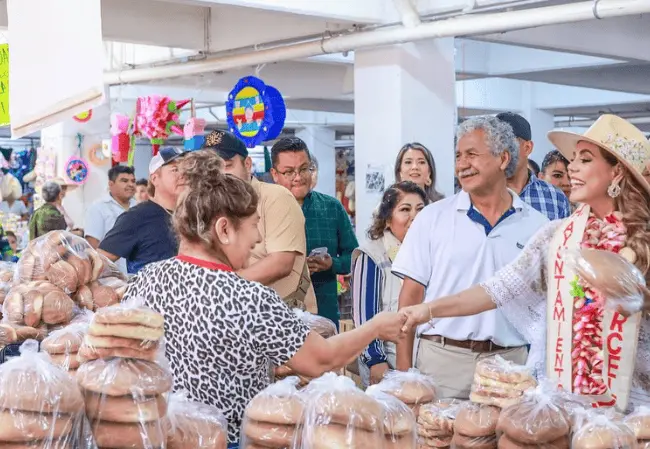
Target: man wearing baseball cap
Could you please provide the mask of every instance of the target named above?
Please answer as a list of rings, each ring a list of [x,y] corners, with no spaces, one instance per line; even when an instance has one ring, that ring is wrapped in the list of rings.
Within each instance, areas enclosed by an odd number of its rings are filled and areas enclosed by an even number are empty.
[[[551,220],[562,219],[570,216],[571,212],[570,204],[565,194],[550,184],[540,179],[532,173],[528,165],[530,155],[534,146],[530,123],[521,115],[506,111],[495,116],[501,121],[510,124],[519,143],[519,157],[515,173],[512,178],[508,179],[508,187],[520,196],[523,201],[546,216]]]
[[[261,182],[252,176],[252,162],[245,144],[231,133],[223,131],[213,131],[206,138],[204,148],[215,151],[224,161],[224,171],[246,181],[250,182],[259,197],[258,212],[260,219],[258,227],[262,240],[252,251],[248,267],[238,273],[245,279],[259,282],[276,290],[289,306],[307,310],[313,313],[317,312],[316,300],[306,263],[306,249],[305,218],[299,205],[291,193],[282,186]]]
[[[99,248],[102,253],[113,261],[123,257],[126,261],[128,274],[135,274],[147,264],[167,259],[173,257],[177,254],[178,246],[171,222],[172,215],[178,196],[183,188],[179,185],[178,160],[186,153],[182,150],[171,147],[164,147],[151,160],[149,166],[149,201],[141,203],[119,216],[114,225],[101,242]]]

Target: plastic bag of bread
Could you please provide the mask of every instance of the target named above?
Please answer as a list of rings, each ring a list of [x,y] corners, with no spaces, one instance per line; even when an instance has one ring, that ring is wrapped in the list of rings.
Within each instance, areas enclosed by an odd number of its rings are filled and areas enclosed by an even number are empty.
[[[462,403],[454,399],[449,400],[442,400],[422,405],[417,418],[418,445],[422,448],[440,448],[449,447],[453,436],[455,419]]]
[[[432,378],[419,372],[416,368],[411,368],[407,372],[397,371],[388,371],[381,382],[377,384],[379,389],[399,399],[410,407],[413,411],[416,417],[419,413],[420,405],[434,401],[436,397],[436,388],[435,383]]]
[[[65,325],[71,321],[77,311],[73,300],[64,291],[47,281],[34,281],[27,284],[17,285],[10,290],[5,299],[3,306],[3,322],[33,328],[38,328],[45,326]]]
[[[83,362],[103,358],[107,359],[114,357],[130,358],[148,361],[155,361],[165,365],[163,341],[164,329],[164,320],[162,315],[143,305],[143,301],[138,298],[131,298],[123,302],[109,307],[98,309],[94,314],[83,343],[79,350],[78,358]]]
[[[63,231],[53,231],[45,235],[31,241],[23,252],[21,258],[18,263],[16,279],[22,283],[28,283],[35,280],[47,280],[68,294],[73,295],[80,286],[89,284],[101,278],[114,277],[125,279],[116,266],[105,257],[92,248],[86,240],[73,234]]]
[[[271,385],[256,395],[246,408],[241,430],[240,448],[256,448],[260,447],[273,448],[290,448],[299,441],[298,435],[298,427],[302,420],[305,404],[304,400],[296,388],[299,379],[293,377],[289,377]]]
[[[126,281],[120,278],[111,276],[112,277],[101,278],[79,287],[73,298],[79,306],[89,310],[95,311],[100,308],[106,307],[117,304],[122,300],[127,289],[128,285]]]
[[[15,263],[5,262],[0,262],[0,304],[2,304],[7,294],[11,288],[13,284],[15,274],[17,265]]]
[[[613,421],[610,417],[595,410],[585,412],[577,426],[574,429],[571,445],[571,449],[636,449],[637,445],[637,439],[632,428],[621,422]]]
[[[227,422],[223,414],[217,408],[196,402],[189,401],[185,392],[177,392],[169,396],[166,420],[167,428],[167,449],[227,449]]]
[[[21,346],[19,356],[0,365],[0,447],[13,448],[39,448],[43,449],[94,448],[92,436],[89,432],[84,411],[84,402],[82,394],[75,380],[64,371],[50,363],[46,354],[38,353],[38,343],[30,339]]]
[[[77,372],[77,380],[84,396],[86,412],[97,446],[103,448],[125,448],[158,449],[165,446],[167,437],[166,426],[164,420],[167,410],[166,395],[170,392],[172,385],[172,375],[167,369],[156,363],[141,360],[122,358],[100,359],[81,364]]]
[[[52,363],[73,374],[80,367],[80,362],[77,356],[88,330],[90,319],[88,315],[84,314],[79,316],[83,318],[63,328],[50,333],[43,341],[41,345],[41,350],[48,353],[50,356]]]
[[[514,363],[498,355],[481,360],[477,363],[470,396],[470,400],[477,403],[492,405],[503,408],[519,402],[525,391],[536,386],[537,382],[528,368]]]
[[[477,449],[496,449],[497,443],[496,429],[500,413],[500,409],[496,407],[488,405],[469,402],[464,402],[459,407],[457,411],[454,423],[454,435],[451,441],[451,448],[462,449],[470,448]]]
[[[499,419],[497,429],[501,435],[499,442],[499,447],[516,448],[521,448],[537,444],[552,447],[568,447],[570,441],[571,419],[564,407],[564,402],[559,399],[566,394],[551,382],[544,382],[533,390],[527,390],[520,402],[502,410]]]
[[[300,318],[310,329],[316,332],[324,338],[330,338],[338,333],[335,323],[327,318],[295,308],[293,310],[294,314]]]
[[[582,282],[584,287],[592,288],[600,294],[598,299],[602,300],[607,308],[620,311],[628,315],[636,313],[643,309],[644,297],[641,287],[646,287],[646,279],[634,264],[636,256],[633,251],[628,251],[624,247],[619,254],[609,251],[584,248],[567,252],[567,260],[575,266],[575,270]]]
[[[306,397],[307,404],[305,410],[300,435],[302,447],[313,449],[344,449],[381,448],[385,440],[384,431],[384,409],[378,401],[358,389],[352,379],[332,373],[328,373],[314,380],[303,390]]]
[[[380,403],[384,410],[383,430],[385,438],[383,447],[386,449],[407,449],[414,448],[417,440],[416,423],[416,419],[411,409],[405,404],[397,398],[382,391],[375,386],[370,386],[365,392]]]
[[[645,449],[650,448],[650,407],[646,406],[639,406],[629,415],[624,418],[623,422],[631,428],[635,434],[638,444],[638,449]]]

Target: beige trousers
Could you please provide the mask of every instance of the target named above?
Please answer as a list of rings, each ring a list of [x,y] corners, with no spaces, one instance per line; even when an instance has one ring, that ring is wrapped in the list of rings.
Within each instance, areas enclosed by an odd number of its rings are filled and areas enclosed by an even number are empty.
[[[454,398],[468,400],[476,366],[478,361],[498,354],[505,359],[521,365],[525,364],[528,354],[526,346],[483,353],[473,352],[467,349],[421,339],[417,350],[416,367],[422,372],[431,376],[436,382],[438,389],[437,393],[440,398]]]

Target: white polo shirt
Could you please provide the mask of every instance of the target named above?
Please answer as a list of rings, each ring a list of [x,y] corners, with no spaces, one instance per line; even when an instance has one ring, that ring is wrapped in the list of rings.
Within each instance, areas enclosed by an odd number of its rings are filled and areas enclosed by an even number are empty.
[[[426,287],[425,302],[430,302],[457,293],[489,279],[500,269],[516,258],[528,240],[547,222],[548,218],[525,203],[512,190],[513,208],[491,230],[479,222],[482,217],[472,206],[469,195],[462,191],[454,196],[442,200],[428,206],[419,213],[410,228],[392,267],[393,273],[398,276],[411,278]],[[426,323],[418,327],[418,335],[436,335],[457,340],[491,341],[499,346],[512,347],[528,344],[523,338],[497,309],[468,317],[434,319],[433,327]]]
[[[109,194],[106,195],[91,205],[86,212],[84,232],[86,236],[93,237],[101,242],[109,231],[113,228],[117,219],[126,210]],[[127,272],[126,263],[124,259],[120,259],[115,263],[123,274]],[[130,199],[130,207],[136,206],[136,200]]]

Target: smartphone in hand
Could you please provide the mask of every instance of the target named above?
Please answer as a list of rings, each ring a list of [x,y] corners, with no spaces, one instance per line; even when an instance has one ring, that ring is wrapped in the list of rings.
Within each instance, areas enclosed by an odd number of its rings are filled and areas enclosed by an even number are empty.
[[[324,257],[328,255],[328,249],[325,247],[319,247],[321,248],[316,248],[311,251],[309,255],[309,257]]]

